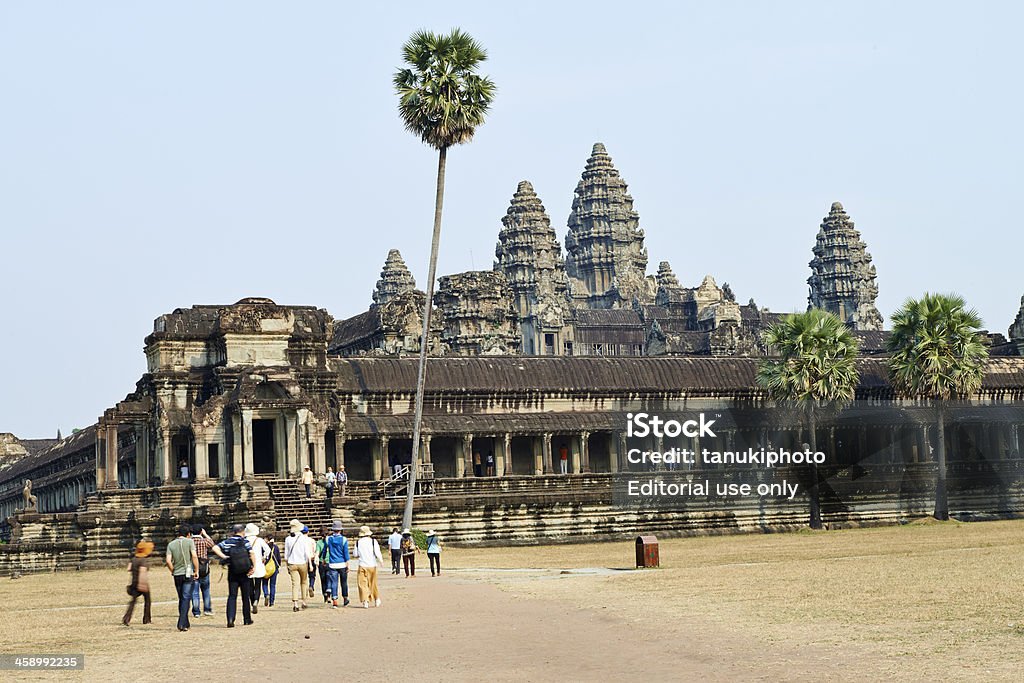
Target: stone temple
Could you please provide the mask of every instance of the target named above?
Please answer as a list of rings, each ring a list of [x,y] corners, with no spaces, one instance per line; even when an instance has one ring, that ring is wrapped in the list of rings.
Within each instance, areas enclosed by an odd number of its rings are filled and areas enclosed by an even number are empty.
[[[567,537],[791,528],[806,522],[806,502],[709,501],[656,510],[615,503],[614,477],[639,468],[626,457],[630,449],[735,449],[769,444],[798,449],[805,436],[797,419],[780,420],[753,379],[767,352],[762,333],[781,316],[753,303],[738,304],[729,286],[708,275],[686,287],[666,260],[650,275],[643,231],[627,187],[602,144],[596,144],[576,188],[563,251],[541,199],[528,181],[520,182],[499,224],[493,269],[440,277],[430,335],[421,455],[424,486],[415,519],[456,543],[527,543]],[[390,250],[364,313],[339,321],[319,307],[282,305],[258,296],[223,305],[195,305],[158,316],[145,343],[146,371],[125,398],[102,412],[95,423],[64,438],[31,440],[0,433],[0,536],[0,570],[102,565],[121,558],[140,536],[166,541],[180,520],[201,520],[220,532],[239,520],[281,529],[293,516],[315,526],[340,518],[345,525],[393,526],[401,506],[402,480],[392,474],[412,460],[412,412],[424,297],[397,249]],[[812,246],[809,304],[837,313],[861,340],[859,399],[831,422],[821,424],[817,438],[831,457],[824,473],[823,514],[831,525],[892,521],[928,511],[935,468],[927,408],[895,397],[886,373],[876,274],[863,240],[841,205],[834,203]],[[988,334],[990,356],[982,389],[952,410],[949,420],[950,505],[977,515],[1023,512],[1024,305],[1007,334]],[[627,436],[626,414],[640,410],[681,417],[710,412],[719,423],[715,438]],[[301,499],[295,479],[306,465],[318,473],[344,466],[352,483],[332,505]],[[708,472],[657,469],[660,477],[709,477]],[[737,480],[762,481],[764,471],[737,469]],[[569,475],[556,474],[561,449],[567,450]],[[477,462],[494,457],[492,477]]]

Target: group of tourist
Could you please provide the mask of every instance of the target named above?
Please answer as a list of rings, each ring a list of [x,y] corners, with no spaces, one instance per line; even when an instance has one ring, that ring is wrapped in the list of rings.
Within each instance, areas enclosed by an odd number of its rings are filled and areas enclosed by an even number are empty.
[[[252,624],[262,594],[264,607],[274,607],[277,575],[286,570],[291,582],[292,610],[297,612],[307,608],[307,598],[315,597],[315,581],[319,577],[324,601],[335,609],[349,605],[348,577],[350,562],[356,561],[359,600],[363,608],[382,605],[376,569],[384,563],[379,543],[368,526],[361,526],[355,545],[351,547],[339,519],[316,540],[308,526],[293,518],[282,551],[271,533],[260,534],[260,528],[254,523],[233,525],[229,536],[215,543],[202,525],[181,525],[174,540],[168,543],[164,563],[172,576],[178,598],[178,631],[188,631],[191,625],[189,617],[213,616],[210,580],[211,555],[216,556],[226,569],[228,592],[225,611],[228,628],[234,628],[240,593],[244,626]],[[147,559],[154,551],[154,543],[140,541],[128,566],[130,582],[127,588],[130,600],[122,621],[129,626],[138,598],[144,601],[143,624],[151,623],[151,589]],[[415,556],[419,551],[409,529],[399,535],[396,528],[389,539],[393,573],[399,573],[396,557],[401,557],[407,577],[415,577]],[[440,575],[441,542],[432,529],[427,535],[427,549],[432,575]]]
[[[333,499],[336,488],[340,496],[345,497],[345,489],[348,482],[348,476],[343,465],[339,465],[337,473],[329,465],[323,479],[328,503]],[[312,489],[316,480],[316,476],[309,466],[305,466],[301,475],[301,482],[305,490],[305,495],[307,499],[312,498]]]

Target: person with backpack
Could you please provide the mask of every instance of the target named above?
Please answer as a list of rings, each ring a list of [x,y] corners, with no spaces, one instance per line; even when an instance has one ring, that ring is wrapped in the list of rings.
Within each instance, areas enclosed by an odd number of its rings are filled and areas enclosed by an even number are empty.
[[[178,527],[177,537],[167,545],[165,563],[173,577],[178,598],[178,616],[177,629],[181,632],[188,631],[190,627],[189,616],[193,593],[199,568],[198,557],[194,543],[191,538],[191,526],[184,524]]]
[[[415,578],[415,557],[419,550],[415,540],[412,535],[410,529],[407,528],[403,530],[401,543],[400,547],[405,575],[406,578]]]
[[[359,537],[353,557],[358,558],[357,582],[360,600],[363,608],[368,608],[372,600],[377,608],[382,605],[377,582],[377,567],[383,565],[383,560],[378,542],[374,539],[370,526],[362,525],[359,531]]]
[[[291,534],[285,539],[284,552],[284,557],[291,580],[292,592],[293,611],[297,612],[302,609],[307,607],[305,594],[308,574],[312,563],[307,537],[303,533],[304,526],[298,519],[292,519],[289,526]]]
[[[242,597],[243,625],[249,625],[253,623],[251,615],[251,579],[257,560],[255,552],[251,544],[245,537],[245,524],[235,524],[232,528],[232,535],[212,548],[212,552],[222,559],[228,570],[228,593],[226,609],[227,627],[233,628],[236,615],[238,595],[241,591]]]
[[[254,556],[254,569],[251,575],[250,599],[252,606],[252,613],[257,615],[260,596],[260,588],[267,575],[267,561],[271,559],[271,550],[269,546],[259,535],[260,529],[256,524],[250,523],[245,525],[245,537],[252,547]]]
[[[344,606],[348,606],[349,602],[347,580],[350,556],[348,540],[342,533],[344,524],[339,520],[334,520],[331,529],[332,533],[325,538],[324,554],[321,560],[321,566],[327,566],[327,582],[332,602],[332,608],[338,608],[339,582]]]

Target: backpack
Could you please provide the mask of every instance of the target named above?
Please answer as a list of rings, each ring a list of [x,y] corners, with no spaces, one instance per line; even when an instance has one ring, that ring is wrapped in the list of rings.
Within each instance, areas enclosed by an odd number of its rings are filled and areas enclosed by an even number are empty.
[[[247,575],[253,567],[249,551],[245,547],[244,543],[236,543],[229,548],[228,555],[228,561],[230,573],[243,576]]]

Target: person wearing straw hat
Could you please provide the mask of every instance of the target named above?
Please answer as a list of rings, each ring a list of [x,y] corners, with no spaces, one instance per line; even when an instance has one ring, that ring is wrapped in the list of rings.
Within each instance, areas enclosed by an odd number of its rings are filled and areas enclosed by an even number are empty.
[[[410,529],[407,528],[403,530],[401,543],[400,547],[402,555],[402,560],[406,578],[415,578],[415,556],[420,551],[413,536]]]
[[[125,626],[129,626],[137,599],[141,596],[144,598],[144,610],[142,624],[151,624],[151,598],[149,586],[147,560],[154,549],[154,543],[144,540],[137,544],[134,555],[127,568],[131,573],[131,581],[127,588],[128,595],[131,597],[122,621]]]
[[[327,565],[327,581],[332,602],[332,608],[338,608],[338,602],[339,582],[341,587],[341,592],[344,602],[342,606],[347,606],[349,603],[347,582],[348,566],[350,555],[348,540],[342,533],[343,527],[341,520],[334,520],[331,529],[331,534],[324,539],[326,560],[322,563]]]
[[[379,544],[373,537],[372,532],[368,526],[364,525],[360,527],[358,539],[354,555],[358,560],[357,582],[360,600],[363,608],[368,608],[371,600],[378,608],[382,604],[377,583],[377,567],[384,564]]]
[[[440,575],[441,571],[440,554],[442,550],[442,544],[435,530],[432,529],[427,532],[426,540],[427,546],[427,554],[432,577]],[[436,575],[435,572],[435,564],[436,566]]]
[[[284,558],[287,565],[292,587],[292,593],[293,611],[307,608],[305,594],[311,562],[309,545],[306,537],[302,531],[304,526],[298,519],[292,519],[289,524],[290,535],[285,540]]]
[[[254,558],[254,565],[253,572],[250,577],[251,581],[250,596],[253,614],[257,614],[262,584],[266,579],[266,563],[271,554],[271,549],[264,539],[260,535],[260,527],[252,522],[245,525],[244,535],[252,547]]]

